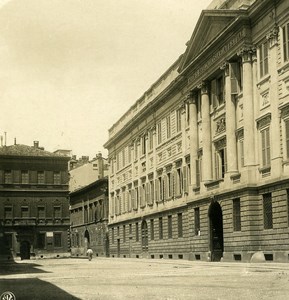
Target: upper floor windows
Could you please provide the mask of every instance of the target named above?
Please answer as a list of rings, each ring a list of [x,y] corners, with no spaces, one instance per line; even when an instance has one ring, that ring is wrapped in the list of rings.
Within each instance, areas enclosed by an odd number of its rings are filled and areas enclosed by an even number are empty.
[[[12,183],[12,177],[11,170],[5,170],[4,173],[4,183],[7,184],[8,184]]]
[[[211,99],[213,108],[215,108],[223,104],[225,99],[224,92],[224,79],[223,75],[220,76],[211,81]]]
[[[270,166],[270,131],[269,127],[267,127],[261,131],[261,141],[262,159],[262,165],[263,167]]]
[[[162,142],[162,125],[160,121],[157,125],[157,140],[158,144],[161,144]]]
[[[37,174],[37,180],[38,184],[44,184],[45,182],[44,176],[44,172],[42,171],[38,171]]]
[[[59,172],[54,172],[53,175],[53,183],[56,184],[61,184],[61,173]]]
[[[181,124],[182,109],[180,108],[181,109],[177,109],[176,114],[176,132],[180,132],[181,130],[182,122]]]
[[[289,23],[286,24],[286,25],[282,27],[282,31],[283,45],[283,53],[284,61],[288,61],[289,59]]]
[[[141,147],[142,155],[145,155],[146,154],[147,144],[147,136],[146,134],[142,136],[141,141]]]
[[[171,136],[171,119],[170,115],[166,117],[166,128],[167,138],[168,140]]]
[[[29,182],[29,175],[28,171],[21,171],[21,183],[24,184],[28,184]]]
[[[267,41],[260,45],[259,50],[259,62],[260,78],[261,78],[268,74],[268,43]]]
[[[236,61],[238,62],[231,62],[230,65],[230,73],[231,89],[231,93],[232,95],[236,95],[240,93],[243,89],[243,69],[241,61]]]

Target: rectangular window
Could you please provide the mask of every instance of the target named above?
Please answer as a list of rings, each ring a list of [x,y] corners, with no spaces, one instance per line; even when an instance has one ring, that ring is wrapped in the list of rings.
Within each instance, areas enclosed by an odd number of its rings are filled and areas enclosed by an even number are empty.
[[[217,150],[215,153],[215,178],[218,179],[224,178],[225,174],[227,170],[227,157],[226,148],[224,148]]]
[[[163,224],[162,217],[160,217],[159,220],[159,239],[163,239]]]
[[[200,155],[196,161],[196,186],[199,187],[202,179],[201,170],[202,172],[202,158]]]
[[[136,242],[140,241],[139,240],[139,229],[138,222],[135,223],[136,235]]]
[[[241,213],[240,204],[240,200],[239,198],[237,199],[233,199],[233,227],[234,231],[241,231]]]
[[[168,217],[168,237],[169,239],[172,238],[172,217],[170,214]]]
[[[4,173],[4,183],[7,184],[8,184],[12,183],[12,175],[10,170],[5,170]]]
[[[61,217],[61,207],[59,206],[54,206],[53,210],[54,208],[53,213],[54,219],[60,219]],[[87,206],[86,209],[87,211]]]
[[[242,139],[240,140],[239,141],[239,152],[240,166],[243,167],[244,167],[245,163],[244,165],[244,140]]]
[[[112,244],[114,244],[114,228],[111,229],[111,234]]]
[[[150,130],[149,133],[149,149],[152,150],[153,148],[153,130]]]
[[[181,130],[181,125],[182,127],[181,120],[181,116],[182,114],[181,109],[178,109],[176,112],[176,132],[180,132]]]
[[[37,213],[38,219],[44,219],[45,217],[45,207],[43,206],[38,206],[37,209]]]
[[[131,158],[132,156],[131,151],[131,147],[129,146],[127,147],[128,157],[128,161],[129,165],[131,162]]]
[[[269,127],[261,131],[261,136],[262,154],[262,165],[265,166],[270,166],[270,134]]]
[[[129,233],[131,236],[132,232],[132,224],[129,224]]]
[[[154,219],[151,219],[150,222],[150,232],[151,240],[154,240]]]
[[[62,233],[54,233],[54,247],[62,247]]]
[[[289,159],[289,120],[285,120],[285,130],[286,146],[286,159]]]
[[[283,42],[283,49],[284,61],[288,61],[289,59],[289,23],[284,26],[283,26],[282,30]]]
[[[125,151],[125,147],[122,151],[122,166],[125,167],[126,165],[126,160]]]
[[[28,218],[29,216],[29,207],[27,206],[22,206],[21,209],[21,218]]]
[[[46,239],[46,234],[44,233],[38,233],[37,238],[37,248],[40,249],[45,249]]]
[[[162,128],[161,123],[160,121],[157,125],[157,137],[158,145],[162,143]]]
[[[125,244],[126,240],[126,227],[127,226],[123,225],[123,241]]]
[[[134,159],[137,160],[138,158],[138,146],[137,142],[135,142],[134,149]]]
[[[194,208],[194,227],[195,235],[200,235],[200,211],[199,207],[195,207],[197,208]]]
[[[166,117],[166,126],[167,134],[167,138],[168,140],[171,136],[171,119],[170,115]]]
[[[268,193],[263,195],[263,211],[264,225],[264,229],[272,229],[273,227],[273,220],[272,203],[272,198],[271,193]]]
[[[13,217],[13,215],[12,206],[5,206],[4,209],[4,219],[12,219]]]
[[[37,174],[37,183],[40,184],[44,184],[45,183],[44,176],[44,171],[38,171]]]
[[[178,237],[183,237],[183,220],[182,213],[178,213]]]
[[[53,177],[53,183],[56,184],[61,184],[61,176],[60,172],[54,172]]]
[[[29,182],[29,175],[28,171],[24,170],[26,171],[21,171],[21,183],[24,184],[28,184]]]
[[[259,59],[260,77],[261,78],[266,75],[268,74],[268,42],[266,42],[262,44],[259,49]]]
[[[216,85],[217,99],[218,105],[220,105],[224,103],[224,80],[223,76],[219,76],[221,77],[218,77],[216,81]]]

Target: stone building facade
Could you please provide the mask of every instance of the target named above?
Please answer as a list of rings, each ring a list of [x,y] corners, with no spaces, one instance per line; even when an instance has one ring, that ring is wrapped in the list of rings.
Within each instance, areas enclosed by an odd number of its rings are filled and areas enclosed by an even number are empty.
[[[105,145],[109,152],[110,170],[109,182],[110,190],[109,227],[111,256],[185,259],[218,261],[222,259],[228,261],[249,261],[255,252],[262,251],[266,260],[289,261],[289,162],[289,2],[284,0],[245,1],[237,0],[215,1],[200,16],[184,54],[143,95],[109,130],[109,139]]]
[[[68,175],[68,165],[69,157],[64,156],[46,151],[39,147],[39,142],[34,142],[34,146],[29,146],[17,144],[10,146],[2,146],[0,149],[0,240],[1,256],[6,259],[18,258],[25,259],[36,258],[59,257],[70,256],[69,249],[69,224]]]
[[[81,256],[86,255],[87,248],[91,248],[96,256],[109,256],[108,221],[108,178],[101,178],[85,186],[70,193],[70,207],[71,229],[71,256]]]

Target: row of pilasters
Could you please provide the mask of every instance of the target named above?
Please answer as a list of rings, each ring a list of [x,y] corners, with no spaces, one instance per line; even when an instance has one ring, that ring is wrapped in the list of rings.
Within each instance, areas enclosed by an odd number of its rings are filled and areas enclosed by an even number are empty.
[[[206,183],[213,180],[213,144],[212,139],[209,89],[207,83],[201,84],[201,102],[202,124],[202,142],[200,143],[199,139],[197,117],[197,93],[191,92],[188,97],[191,101],[188,101],[189,105],[191,119],[190,128],[190,141],[191,171],[192,185],[196,186],[196,166],[197,154],[200,147],[202,148],[202,159],[203,163],[202,172],[202,182]],[[246,169],[253,174],[253,167],[256,166],[256,159],[255,134],[256,128],[255,124],[254,103],[255,93],[254,84],[256,87],[256,62],[254,59],[254,52],[247,50],[242,52],[243,64],[243,101],[244,145],[244,164]],[[236,113],[236,103],[235,96],[231,94],[230,64],[228,62],[225,67],[225,88],[226,128],[227,165],[227,174],[232,175],[238,173],[238,157],[236,133],[237,126]],[[256,180],[252,176],[251,180]]]

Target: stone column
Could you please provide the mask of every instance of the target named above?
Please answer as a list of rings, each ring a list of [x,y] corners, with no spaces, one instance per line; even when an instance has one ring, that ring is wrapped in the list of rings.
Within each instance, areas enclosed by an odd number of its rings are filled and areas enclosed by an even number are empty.
[[[189,106],[190,114],[190,151],[191,171],[191,183],[193,187],[196,185],[196,165],[198,146],[198,136],[197,115],[197,93],[195,92],[190,92],[187,97],[187,101]]]
[[[222,67],[225,72],[225,94],[226,116],[226,133],[227,155],[227,173],[230,175],[238,173],[237,162],[237,154],[236,131],[236,113],[235,96],[231,94],[231,77],[230,79],[231,65],[228,63],[224,63],[226,64]]]
[[[245,166],[249,169],[256,164],[255,157],[255,141],[254,134],[255,130],[254,109],[254,98],[253,79],[252,56],[254,54],[252,49],[244,49],[239,53],[242,57],[243,69],[243,101],[244,135],[244,162]]]
[[[205,183],[212,180],[212,151],[211,134],[211,130],[210,107],[210,103],[209,99],[208,84],[204,82],[203,82],[201,86],[201,95],[202,117],[202,134],[203,156],[203,175],[202,179]]]
[[[270,67],[270,90],[269,97],[271,112],[271,124],[270,128],[271,150],[271,175],[277,177],[281,175],[282,169],[282,157],[280,149],[280,118],[278,106],[279,102],[278,91],[278,72],[277,68],[278,54],[278,27],[276,27],[271,30],[267,36],[269,44],[269,61],[268,63]]]

